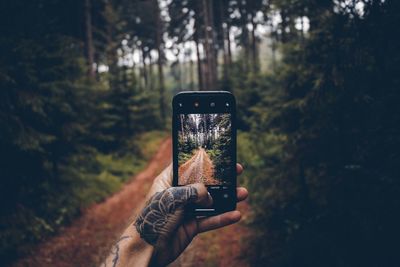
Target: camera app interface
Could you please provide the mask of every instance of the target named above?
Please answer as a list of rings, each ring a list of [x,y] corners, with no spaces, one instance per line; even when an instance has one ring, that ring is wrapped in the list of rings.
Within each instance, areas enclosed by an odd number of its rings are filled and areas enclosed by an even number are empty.
[[[219,113],[217,114],[178,114],[178,185],[185,185],[195,183],[202,183],[209,186],[229,186],[232,172],[232,166],[231,151],[232,147],[231,132],[231,114],[227,113]]]

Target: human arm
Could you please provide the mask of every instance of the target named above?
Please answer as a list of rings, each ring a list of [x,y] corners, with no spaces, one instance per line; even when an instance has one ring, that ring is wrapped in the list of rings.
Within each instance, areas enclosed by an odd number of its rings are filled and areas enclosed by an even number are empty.
[[[233,211],[211,217],[200,219],[185,216],[184,208],[187,204],[194,203],[198,205],[206,207],[212,204],[212,200],[206,188],[203,184],[193,184],[188,186],[172,187],[172,168],[170,166],[161,173],[155,180],[148,194],[148,200],[146,205],[139,214],[134,222],[129,225],[113,248],[110,255],[105,262],[106,266],[164,266],[176,259],[190,243],[195,236],[199,233],[219,228],[240,221],[241,215],[239,211]],[[238,201],[244,200],[248,194],[246,188],[237,188],[237,197]],[[237,169],[238,174],[242,173],[243,168],[238,164]]]

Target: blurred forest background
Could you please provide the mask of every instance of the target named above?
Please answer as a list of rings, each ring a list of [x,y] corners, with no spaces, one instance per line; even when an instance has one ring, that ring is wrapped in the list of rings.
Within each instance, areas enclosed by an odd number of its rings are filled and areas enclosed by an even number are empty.
[[[256,233],[248,242],[248,258],[253,266],[400,266],[398,248],[400,217],[400,154],[400,91],[400,1],[392,0],[158,0],[35,0],[2,0],[0,4],[0,256],[4,264],[21,256],[33,246],[66,225],[91,203],[98,202],[119,189],[128,178],[143,167],[162,139],[168,135],[170,120],[170,101],[173,94],[182,90],[229,90],[235,94],[238,102],[238,157],[247,170],[240,182],[249,188],[253,214],[248,221]]]

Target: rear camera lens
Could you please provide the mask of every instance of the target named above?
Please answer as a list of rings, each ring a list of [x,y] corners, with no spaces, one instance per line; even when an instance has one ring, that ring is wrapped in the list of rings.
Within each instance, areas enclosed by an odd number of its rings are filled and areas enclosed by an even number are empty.
[[[226,107],[229,107],[230,104],[227,102],[226,103]]]
[[[215,107],[215,103],[213,102],[211,102],[210,105],[210,107]]]
[[[196,108],[199,107],[199,103],[197,102],[195,102],[194,105]]]
[[[181,107],[184,105],[181,103],[178,104],[180,108]]]

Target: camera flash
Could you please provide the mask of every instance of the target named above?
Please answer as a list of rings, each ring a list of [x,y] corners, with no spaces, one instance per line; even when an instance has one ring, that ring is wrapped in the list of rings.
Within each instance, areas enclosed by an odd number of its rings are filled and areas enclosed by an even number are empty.
[[[179,107],[182,107],[184,105],[181,103],[179,103]]]
[[[210,105],[210,107],[215,107],[215,103],[213,102],[211,102]]]
[[[229,107],[229,103],[227,101],[226,103],[226,107]]]
[[[195,107],[198,107],[199,105],[198,101],[197,103],[196,101],[194,104]]]

